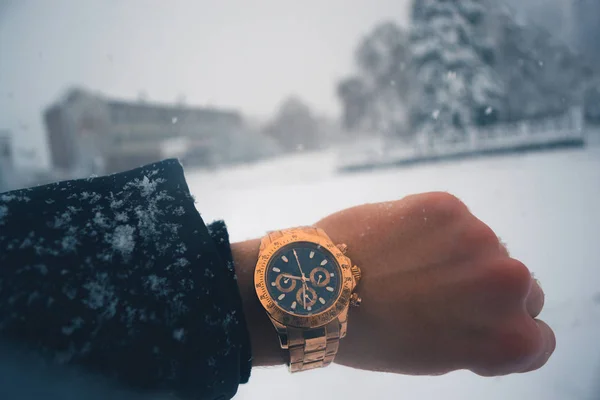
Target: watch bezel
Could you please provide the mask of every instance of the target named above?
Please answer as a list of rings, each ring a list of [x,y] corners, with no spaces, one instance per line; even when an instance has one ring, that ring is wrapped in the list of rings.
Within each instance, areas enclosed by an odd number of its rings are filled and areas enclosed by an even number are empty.
[[[261,304],[271,318],[283,325],[300,328],[314,328],[324,326],[339,316],[349,305],[354,284],[354,280],[351,270],[351,262],[333,242],[327,238],[301,231],[296,231],[286,234],[261,248],[255,270],[254,280],[255,290]],[[283,247],[298,242],[308,242],[319,245],[329,252],[338,264],[342,275],[341,286],[338,296],[330,306],[317,314],[304,316],[291,314],[278,306],[274,301],[267,289],[266,276],[266,271],[272,257]]]

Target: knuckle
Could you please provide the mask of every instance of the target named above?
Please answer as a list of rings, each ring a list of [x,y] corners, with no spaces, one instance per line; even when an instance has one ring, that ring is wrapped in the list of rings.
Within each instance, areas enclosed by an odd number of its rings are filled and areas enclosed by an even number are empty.
[[[475,244],[482,247],[486,247],[490,246],[498,249],[499,244],[499,240],[495,232],[487,225],[477,219],[477,223],[472,224],[469,231],[468,235],[470,240]]]
[[[491,280],[495,283],[498,288],[509,296],[519,301],[526,297],[529,292],[531,285],[531,274],[529,270],[522,262],[515,259],[507,258],[496,263],[494,267],[491,268]]]
[[[460,225],[459,231],[456,240],[459,249],[464,253],[474,256],[482,253],[487,255],[500,248],[497,236],[492,229],[474,217],[465,223]]]
[[[432,192],[423,194],[421,200],[423,208],[438,215],[442,215],[450,217],[460,217],[468,212],[468,208],[462,201],[452,194],[445,192]]]

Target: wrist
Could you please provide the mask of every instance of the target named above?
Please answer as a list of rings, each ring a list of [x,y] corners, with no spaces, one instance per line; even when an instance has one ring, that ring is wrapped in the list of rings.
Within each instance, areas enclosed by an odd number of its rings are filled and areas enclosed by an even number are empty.
[[[279,365],[287,363],[288,356],[280,346],[277,334],[264,309],[257,298],[254,286],[254,271],[258,257],[260,242],[259,238],[243,242],[235,243],[231,245],[238,285],[242,299],[244,313],[250,336],[253,361],[253,366],[260,366]]]

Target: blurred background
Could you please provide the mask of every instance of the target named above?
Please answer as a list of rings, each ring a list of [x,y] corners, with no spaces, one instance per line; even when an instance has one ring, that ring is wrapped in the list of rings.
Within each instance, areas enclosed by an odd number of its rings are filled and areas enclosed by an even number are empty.
[[[360,1],[226,1],[84,1],[30,1],[0,0],[0,147],[2,186],[5,190],[50,180],[116,172],[168,157],[178,157],[189,168],[215,168],[347,145],[339,169],[361,169],[376,164],[413,163],[443,157],[554,146],[583,146],[589,136],[596,136],[600,122],[600,42],[600,3],[594,0],[468,1],[461,2],[396,0]]]
[[[531,374],[485,380],[462,371],[436,378],[417,378],[361,372],[337,366],[291,378],[283,368],[253,371],[253,380],[241,389],[240,399],[302,398],[309,385],[317,398],[327,398],[562,399],[599,399],[600,349],[600,254],[597,250],[600,221],[600,0],[327,0],[200,0],[196,1],[120,0],[0,0],[0,191],[63,180],[118,172],[165,158],[179,157],[204,219],[225,218],[233,241],[259,236],[269,229],[311,223],[328,213],[360,203],[390,200],[415,192],[446,189],[460,197],[507,242],[514,256],[525,261],[541,280],[548,295],[544,318],[557,330],[558,350],[547,367]]]

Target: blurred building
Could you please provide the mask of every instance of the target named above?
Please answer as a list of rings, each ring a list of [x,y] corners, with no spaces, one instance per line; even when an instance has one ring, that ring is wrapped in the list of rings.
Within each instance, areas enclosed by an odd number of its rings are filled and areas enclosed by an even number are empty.
[[[243,119],[238,112],[205,108],[196,108],[179,105],[156,104],[143,102],[132,102],[107,98],[77,89],[69,90],[62,99],[48,108],[44,115],[49,140],[52,166],[76,176],[117,172],[170,157],[178,157],[193,165],[212,165],[221,159],[223,138],[236,136],[243,128]]]

